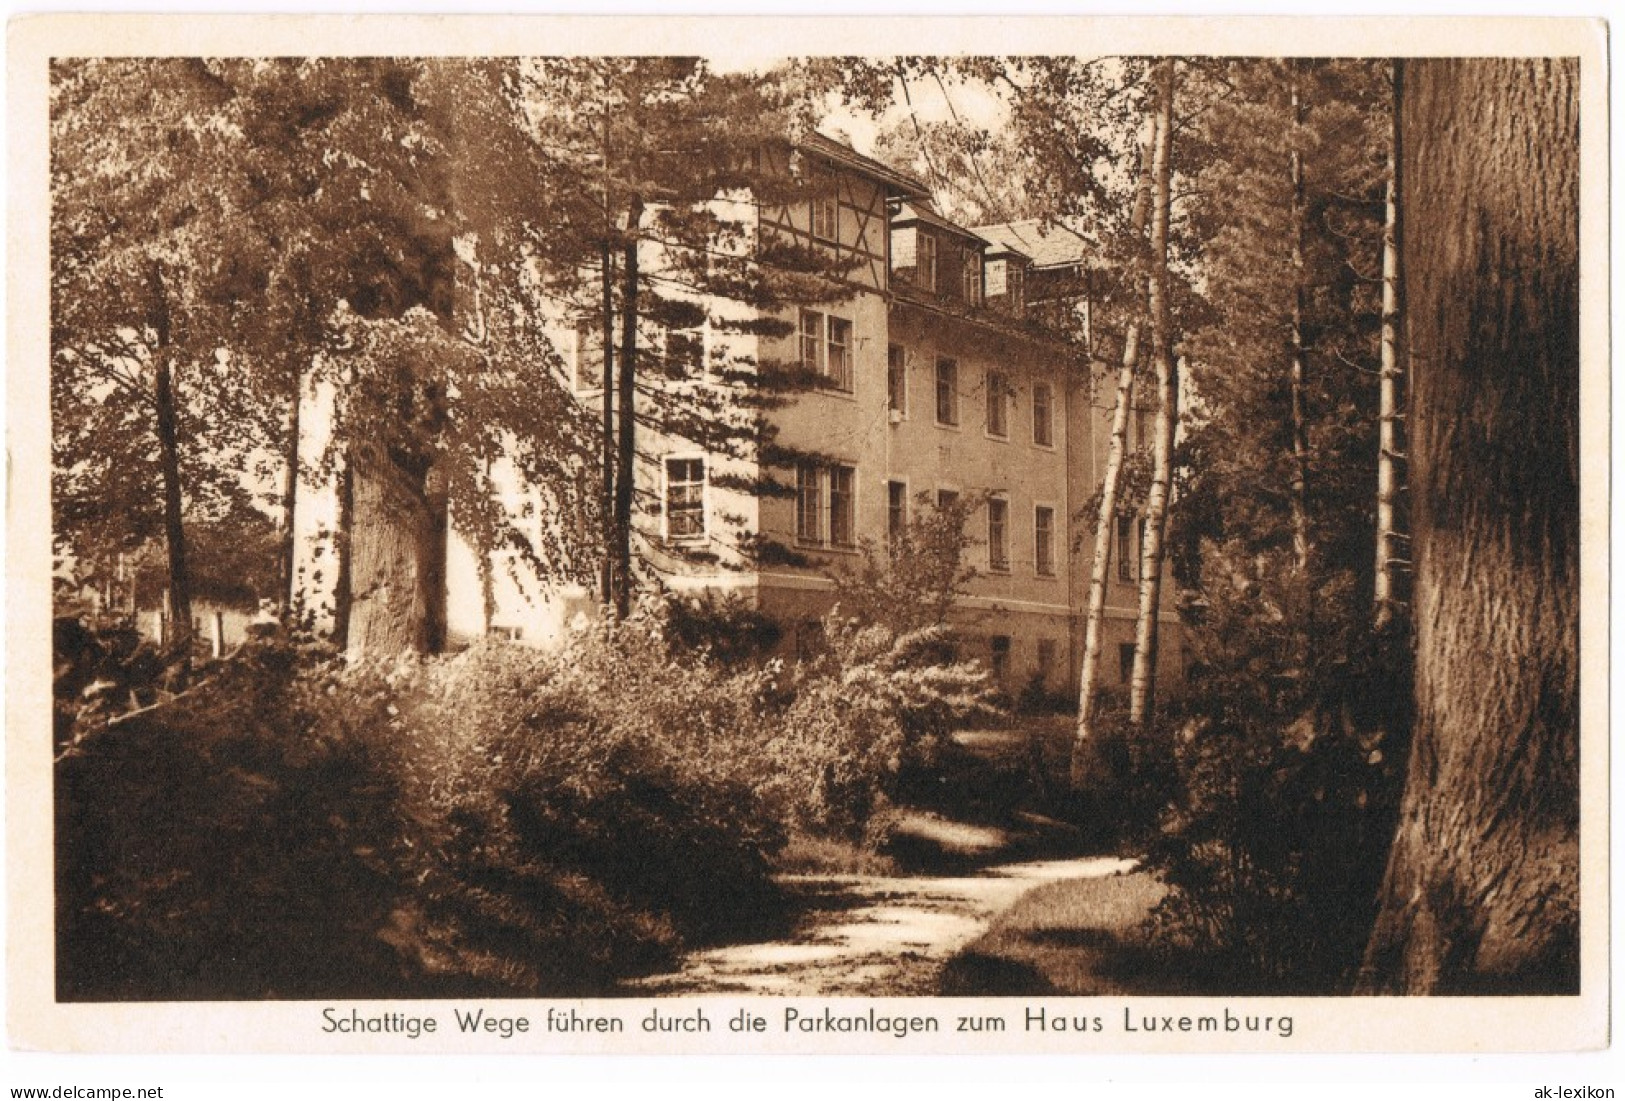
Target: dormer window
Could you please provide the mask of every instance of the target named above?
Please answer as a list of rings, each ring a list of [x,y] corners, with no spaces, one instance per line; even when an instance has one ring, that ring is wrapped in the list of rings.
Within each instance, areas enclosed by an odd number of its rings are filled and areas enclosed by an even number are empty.
[[[916,230],[917,239],[915,277],[915,284],[921,289],[934,292],[937,290],[937,241],[931,234]]]

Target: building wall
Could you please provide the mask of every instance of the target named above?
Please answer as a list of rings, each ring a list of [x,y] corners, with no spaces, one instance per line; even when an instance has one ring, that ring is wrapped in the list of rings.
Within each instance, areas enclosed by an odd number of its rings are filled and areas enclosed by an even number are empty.
[[[1007,502],[1008,568],[996,570],[990,556],[987,505],[979,502],[971,515],[969,562],[978,573],[952,617],[963,655],[993,665],[997,645],[1005,689],[1015,694],[1042,671],[1046,690],[1076,692],[1094,534],[1094,516],[1079,514],[1095,494],[1105,468],[1114,374],[1099,389],[1066,368],[1063,349],[1046,341],[885,293],[884,191],[868,180],[837,178],[836,241],[826,243],[858,261],[845,300],[814,307],[851,323],[852,388],[807,390],[771,414],[783,445],[854,469],[855,539],[850,547],[798,543],[795,496],[761,496],[715,484],[722,471],[751,480],[764,472],[793,490],[794,469],[759,471],[749,459],[724,459],[689,441],[640,429],[636,503],[637,553],[673,590],[734,590],[785,625],[785,652],[814,645],[818,622],[839,599],[838,585],[829,576],[858,565],[863,541],[884,548],[888,529],[888,482],[905,483],[911,516],[944,489],[974,501],[995,493]],[[460,642],[493,632],[543,645],[599,614],[592,588],[542,584],[526,562],[509,553],[492,562],[489,610],[473,551],[457,531],[454,511],[448,568],[450,634]],[[699,456],[706,461],[703,537],[672,541],[666,531],[666,459]],[[1121,580],[1115,560],[1109,570],[1102,657],[1106,687],[1122,684],[1120,647],[1133,645],[1138,582]],[[709,365],[799,359],[798,334],[776,340],[708,332],[705,343]],[[810,564],[748,568],[740,557],[740,539],[759,534],[800,552]],[[936,415],[936,360],[950,356],[958,365],[958,425],[939,424]],[[1182,672],[1177,616],[1165,609],[1158,669],[1166,684]],[[987,384],[990,369],[1005,374],[1007,427],[1002,437],[988,431]],[[1035,508],[1053,508],[1053,577],[1037,572]],[[762,214],[775,230],[811,240],[810,206],[803,204]],[[1047,447],[1033,438],[1034,390],[1045,381],[1051,386],[1052,441]],[[888,402],[888,346],[903,349],[906,401],[895,415]],[[571,318],[553,318],[559,348],[574,350]],[[510,485],[510,509],[524,510],[524,491]],[[592,409],[601,398],[590,386],[578,395]],[[706,387],[710,376],[660,385]],[[651,248],[642,263],[658,271],[661,256]],[[661,334],[646,331],[639,346],[655,347]],[[794,329],[798,312],[783,317]]]

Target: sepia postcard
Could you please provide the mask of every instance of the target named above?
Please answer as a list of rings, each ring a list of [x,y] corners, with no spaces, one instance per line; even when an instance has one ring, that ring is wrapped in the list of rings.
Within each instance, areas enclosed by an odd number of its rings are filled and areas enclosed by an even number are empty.
[[[10,26],[6,815],[8,1043],[21,1050],[120,1053],[1056,1054],[1577,1052],[1609,1044],[1608,124],[1606,26],[1582,19],[83,16],[17,17]]]

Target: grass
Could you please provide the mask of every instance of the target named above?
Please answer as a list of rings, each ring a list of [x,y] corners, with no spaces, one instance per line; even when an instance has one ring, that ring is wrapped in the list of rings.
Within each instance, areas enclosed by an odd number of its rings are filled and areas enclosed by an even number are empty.
[[[942,975],[942,994],[984,996],[1047,994],[1078,996],[1111,995],[1170,995],[1194,993],[1181,968],[1169,967],[1169,960],[1144,937],[1144,920],[1167,890],[1150,872],[1132,872],[1123,875],[1056,882],[1030,892],[994,921],[985,933],[950,959]]]
[[[803,875],[869,875],[886,876],[898,874],[897,864],[890,858],[862,845],[843,840],[813,835],[798,831],[792,833],[788,842],[773,858],[774,871],[782,874]]]

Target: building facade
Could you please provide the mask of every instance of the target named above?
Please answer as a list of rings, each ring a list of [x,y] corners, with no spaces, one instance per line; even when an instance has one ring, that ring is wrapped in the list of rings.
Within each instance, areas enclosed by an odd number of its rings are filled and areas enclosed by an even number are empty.
[[[816,181],[807,201],[757,209],[758,231],[834,253],[846,271],[841,297],[788,310],[776,337],[697,329],[640,336],[640,346],[667,361],[692,359],[693,371],[666,372],[668,385],[706,388],[729,361],[795,363],[818,381],[769,414],[783,453],[818,456],[768,471],[753,456],[724,455],[677,434],[640,435],[635,526],[638,558],[668,589],[735,591],[783,625],[787,652],[806,647],[819,619],[838,601],[838,575],[857,563],[865,542],[880,547],[919,510],[957,499],[969,505],[971,582],[952,613],[961,656],[980,658],[1012,694],[1035,682],[1058,694],[1077,687],[1095,517],[1083,514],[1103,476],[1111,408],[1094,394],[1083,343],[1057,323],[1064,309],[1087,326],[1087,297],[1062,290],[1082,286],[1087,244],[1073,234],[1028,223],[970,229],[940,216],[923,184],[832,140],[813,135],[783,165]],[[454,641],[492,634],[544,645],[598,613],[594,592],[542,583],[511,558],[495,564],[487,601],[472,548],[455,533],[455,510],[448,559],[448,629]],[[1106,685],[1127,680],[1137,597],[1138,544],[1114,541],[1104,649]],[[581,401],[596,404],[600,353],[591,322],[559,318],[559,340],[575,356],[564,366]],[[1161,649],[1161,674],[1178,676],[1180,650],[1171,613]],[[794,550],[771,565],[744,549],[765,542]],[[508,502],[522,529],[527,520],[524,487],[512,486]],[[772,475],[786,490],[769,496],[739,488]]]

